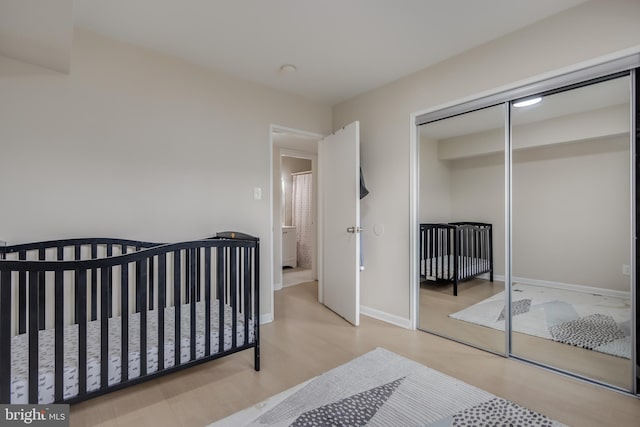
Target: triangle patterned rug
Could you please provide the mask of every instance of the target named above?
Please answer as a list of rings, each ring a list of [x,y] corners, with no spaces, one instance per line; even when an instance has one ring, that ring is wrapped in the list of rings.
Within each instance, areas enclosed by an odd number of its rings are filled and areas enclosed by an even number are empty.
[[[579,292],[542,286],[528,285],[518,283],[513,285],[512,302],[512,330],[514,331],[624,358],[631,358],[631,306],[630,299]],[[505,330],[504,291],[456,313],[449,315],[449,317],[499,330]]]
[[[213,424],[208,427],[247,426],[398,426],[406,427],[417,426],[445,427],[454,426],[499,426],[503,425],[542,426],[560,426],[564,425],[541,414],[501,398],[382,348],[378,348],[366,354],[263,402]]]

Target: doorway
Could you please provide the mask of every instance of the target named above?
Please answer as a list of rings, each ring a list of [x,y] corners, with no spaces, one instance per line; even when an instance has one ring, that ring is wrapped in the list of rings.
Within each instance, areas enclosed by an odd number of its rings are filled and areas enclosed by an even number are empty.
[[[271,254],[272,280],[272,292],[282,288],[283,244],[282,234],[283,218],[282,156],[311,159],[312,176],[319,177],[315,181],[316,197],[312,197],[313,220],[311,226],[312,241],[311,250],[312,278],[318,281],[318,301],[355,326],[359,324],[360,307],[359,274],[361,269],[360,250],[360,232],[359,201],[362,190],[359,156],[359,122],[355,121],[328,136],[271,126],[271,168],[272,250]],[[275,313],[272,299],[272,313]]]
[[[272,148],[272,175],[273,213],[272,217],[273,243],[273,291],[318,279],[318,239],[317,226],[318,222],[317,205],[317,145],[322,135],[315,134],[293,129],[272,126],[271,134]]]
[[[283,287],[292,286],[311,281],[316,279],[314,272],[316,247],[316,194],[314,190],[316,178],[312,169],[312,159],[307,155],[297,154],[282,150],[280,157],[282,194],[281,199],[282,263]]]

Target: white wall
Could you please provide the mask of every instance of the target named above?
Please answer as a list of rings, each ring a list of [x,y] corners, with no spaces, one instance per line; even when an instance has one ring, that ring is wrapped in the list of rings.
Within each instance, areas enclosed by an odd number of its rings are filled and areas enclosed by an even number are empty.
[[[10,244],[68,237],[89,236],[118,237],[154,241],[179,241],[202,238],[224,230],[243,231],[261,238],[261,312],[269,315],[271,304],[271,266],[269,262],[271,246],[270,199],[270,125],[274,124],[328,134],[331,127],[331,108],[146,50],[114,41],[81,29],[75,29],[70,74],[60,74],[0,56],[0,197],[0,238]],[[253,187],[262,187],[263,200],[253,200]]]
[[[630,170],[629,135],[518,151],[513,154],[513,276],[621,291],[630,292],[630,277],[623,275],[622,264],[630,264]]]
[[[420,196],[419,201],[420,205],[418,210],[420,223],[451,222],[450,171],[450,162],[446,160],[441,160],[439,154],[439,145],[437,140],[431,139],[425,136],[421,136],[420,141],[420,167],[419,180]]]
[[[371,194],[362,200],[362,208],[367,214],[362,217],[368,268],[361,274],[361,301],[363,305],[407,320],[410,316],[410,246],[409,242],[410,222],[410,173],[412,161],[410,146],[411,134],[416,129],[410,125],[410,114],[496,92],[557,73],[562,70],[623,50],[640,48],[640,26],[637,18],[640,14],[640,2],[633,0],[614,0],[605,2],[596,0],[588,2],[409,76],[335,106],[333,110],[333,128],[337,129],[355,120],[359,120],[362,140],[361,153],[363,164],[367,164],[366,177]],[[370,232],[375,224],[384,224],[386,232],[379,237]]]

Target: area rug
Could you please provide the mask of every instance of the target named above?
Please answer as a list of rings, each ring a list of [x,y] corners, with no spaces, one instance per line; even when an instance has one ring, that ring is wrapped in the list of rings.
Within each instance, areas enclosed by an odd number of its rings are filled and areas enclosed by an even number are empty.
[[[538,413],[501,398],[382,348],[378,348],[372,351],[273,398],[211,425],[210,427],[237,426],[398,426],[406,427],[419,426],[446,427],[455,426],[561,426],[564,425]]]
[[[631,306],[630,299],[605,296],[534,285],[514,284],[512,296],[512,331],[523,333],[624,358],[631,358]],[[504,291],[487,299],[449,316],[453,318],[503,331],[505,326]]]

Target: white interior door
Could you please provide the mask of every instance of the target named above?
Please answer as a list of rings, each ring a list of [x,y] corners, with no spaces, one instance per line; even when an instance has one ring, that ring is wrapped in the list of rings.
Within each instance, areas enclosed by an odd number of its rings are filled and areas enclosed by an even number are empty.
[[[359,323],[360,307],[360,288],[359,284],[360,258],[360,240],[359,171],[359,122],[354,122],[333,134],[319,141],[318,145],[322,256],[322,273],[319,278],[322,291],[322,302],[329,308],[357,327]]]

